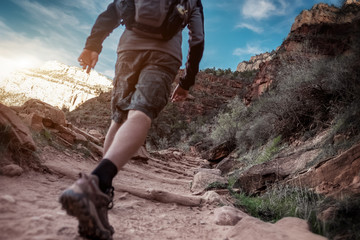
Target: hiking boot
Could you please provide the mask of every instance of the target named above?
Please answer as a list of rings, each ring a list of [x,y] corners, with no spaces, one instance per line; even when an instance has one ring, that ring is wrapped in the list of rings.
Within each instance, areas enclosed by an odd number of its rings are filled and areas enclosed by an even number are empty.
[[[68,215],[76,217],[79,222],[78,231],[80,236],[92,239],[108,240],[112,240],[112,236],[114,232],[113,227],[109,224],[108,217],[108,209],[112,209],[113,188],[109,189],[105,195],[99,188],[99,181],[97,175],[87,175],[80,172],[80,178],[72,185],[63,192],[60,197],[59,200],[62,205],[63,209],[65,209]]]

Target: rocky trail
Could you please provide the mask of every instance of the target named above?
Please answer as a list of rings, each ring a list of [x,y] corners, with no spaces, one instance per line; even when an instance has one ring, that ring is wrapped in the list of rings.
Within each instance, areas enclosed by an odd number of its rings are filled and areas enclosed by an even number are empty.
[[[177,149],[170,149],[149,153],[142,147],[138,152],[118,174],[113,182],[115,189],[114,206],[109,212],[109,219],[115,230],[114,239],[143,240],[162,239],[198,239],[231,240],[240,239],[255,240],[259,239],[266,240],[319,240],[324,238],[310,232],[307,221],[295,218],[285,218],[273,224],[264,222],[248,215],[233,206],[232,199],[227,190],[207,191],[209,184],[216,182],[227,183],[227,179],[221,176],[221,169],[212,169],[209,162],[195,155],[186,154]],[[21,107],[12,109],[0,104],[1,141],[0,172],[0,240],[50,240],[81,239],[77,232],[77,220],[67,215],[58,201],[60,194],[78,178],[80,172],[89,173],[96,167],[101,156],[103,136],[96,131],[85,131],[67,123],[63,112],[47,104],[37,100],[31,100]]]
[[[201,163],[201,159],[192,157],[183,157],[179,151],[169,153],[172,157],[161,159],[150,158],[146,160],[132,160],[118,175],[114,180],[115,191],[114,206],[109,212],[110,221],[116,230],[113,239],[225,239],[222,235],[230,227],[218,226],[211,222],[211,216],[214,212],[215,205],[202,204],[201,197],[191,196],[190,189],[190,183],[195,172]],[[0,223],[1,239],[81,239],[77,233],[77,220],[66,215],[58,202],[58,197],[65,188],[72,184],[77,177],[79,172],[90,172],[96,166],[97,162],[91,158],[86,158],[77,153],[70,150],[60,151],[50,146],[46,146],[41,150],[40,158],[48,169],[47,173],[34,172],[30,171],[17,177],[0,176],[0,203]]]
[[[275,224],[265,223],[253,218],[234,208],[220,206],[226,204],[231,205],[223,194],[222,198],[216,194],[192,195],[190,189],[194,174],[200,171],[211,171],[199,167],[205,163],[201,158],[186,156],[177,150],[168,150],[157,153],[155,157],[133,159],[122,169],[114,180],[115,193],[113,209],[109,211],[109,218],[116,231],[112,238],[116,239],[255,239],[270,234],[267,239],[324,239],[305,230],[308,226],[303,220],[290,218],[285,221]],[[91,157],[86,157],[75,150],[65,149],[58,149],[52,146],[44,146],[38,153],[47,172],[30,171],[14,177],[0,176],[0,222],[1,240],[17,239],[21,240],[58,239],[82,239],[77,232],[77,219],[67,216],[58,202],[58,198],[62,191],[76,180],[79,172],[89,173],[98,163]],[[289,221],[296,221],[289,227]],[[288,227],[277,226],[283,224]],[[288,235],[289,230],[293,232]]]

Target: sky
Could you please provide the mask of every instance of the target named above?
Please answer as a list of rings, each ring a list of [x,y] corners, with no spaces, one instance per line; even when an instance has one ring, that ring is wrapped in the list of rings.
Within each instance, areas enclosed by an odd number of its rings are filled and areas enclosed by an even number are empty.
[[[105,10],[112,0],[0,0],[0,74],[3,75],[14,70],[39,66],[48,61],[55,60],[71,66],[79,66],[77,59],[83,48],[87,37],[98,15]],[[199,69],[212,68],[218,68],[236,70],[238,63],[249,60],[251,56],[276,49],[287,36],[296,17],[303,9],[310,9],[315,4],[321,2],[338,6],[341,0],[326,0],[322,1],[314,0],[201,0],[204,7],[205,25],[205,50]],[[120,26],[102,43],[104,47],[95,70],[109,77],[113,77],[116,58],[116,49],[121,34],[124,30],[124,26]],[[185,63],[188,49],[188,32],[184,29],[183,36],[183,68]]]

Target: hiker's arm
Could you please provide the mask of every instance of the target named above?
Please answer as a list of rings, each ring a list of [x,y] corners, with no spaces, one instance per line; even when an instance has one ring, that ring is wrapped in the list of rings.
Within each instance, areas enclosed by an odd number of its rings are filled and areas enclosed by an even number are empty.
[[[119,26],[119,19],[118,14],[116,10],[116,0],[108,6],[107,10],[100,14],[97,19],[92,29],[89,37],[87,38],[85,46],[83,50],[78,59],[79,62],[83,69],[85,69],[88,74],[92,68],[94,68],[98,60],[98,56],[102,49],[102,43],[106,38],[115,28]]]
[[[191,13],[188,25],[189,33],[189,50],[187,59],[185,72],[185,76],[181,78],[179,83],[180,87],[185,90],[189,90],[191,86],[193,86],[195,82],[195,77],[199,70],[199,65],[203,54],[204,48],[204,21],[203,8],[200,0],[198,0],[196,6]]]
[[[114,0],[114,2],[110,4],[107,8],[107,10],[100,14],[92,28],[90,36],[86,39],[85,49],[97,52],[99,55],[102,49],[102,44],[103,42],[106,38],[114,29],[120,25],[120,19],[117,12],[116,7],[116,0]]]

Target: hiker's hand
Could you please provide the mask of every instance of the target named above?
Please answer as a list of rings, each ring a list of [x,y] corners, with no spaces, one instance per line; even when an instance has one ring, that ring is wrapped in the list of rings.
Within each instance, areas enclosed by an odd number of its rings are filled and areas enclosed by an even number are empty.
[[[176,102],[185,101],[188,96],[188,90],[183,89],[183,88],[179,86],[181,85],[177,85],[177,86],[174,91],[171,97],[171,101],[173,102]]]
[[[78,59],[78,60],[80,64],[85,71],[86,68],[86,73],[90,73],[90,70],[95,67],[96,63],[97,63],[99,54],[97,52],[86,49],[84,49],[82,53],[80,55]]]

